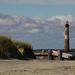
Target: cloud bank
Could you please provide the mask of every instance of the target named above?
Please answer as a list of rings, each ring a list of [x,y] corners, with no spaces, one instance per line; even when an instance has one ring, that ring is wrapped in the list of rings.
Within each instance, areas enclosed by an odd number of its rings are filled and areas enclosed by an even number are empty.
[[[75,4],[75,0],[0,0],[0,2],[6,3],[10,3],[21,4]]]
[[[34,18],[19,16],[12,16],[8,15],[0,14],[0,31],[3,32],[1,31],[6,32],[14,32],[12,33],[16,32],[15,33],[19,32],[22,33],[20,32],[29,33],[37,33],[42,31],[46,32],[49,31],[49,28],[59,26],[64,26],[65,22],[66,24],[67,19],[71,25],[74,26],[75,26],[75,17],[71,16],[72,15],[64,16],[52,16],[45,19],[41,19],[40,17],[38,18]]]
[[[72,45],[71,47],[73,46],[74,48],[75,41],[74,43],[75,37],[75,17],[70,15],[66,16],[51,16],[47,18],[41,19],[43,18],[38,17],[30,18],[32,17],[17,16],[10,15],[0,14],[0,35],[5,35],[13,39],[18,39],[31,41],[34,48],[59,48],[60,45],[60,48],[63,48],[63,44],[64,32],[64,26],[67,20],[69,21],[71,29],[70,27],[71,37],[72,38],[73,38],[71,41]]]

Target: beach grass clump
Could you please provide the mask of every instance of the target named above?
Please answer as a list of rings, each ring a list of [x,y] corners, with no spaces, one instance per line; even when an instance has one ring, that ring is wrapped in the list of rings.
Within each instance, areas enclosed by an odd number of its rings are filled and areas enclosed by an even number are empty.
[[[21,59],[22,57],[21,53],[19,52],[17,48],[13,43],[10,38],[9,38],[5,36],[0,36],[0,58],[5,59],[14,58]]]
[[[9,38],[5,36],[0,36],[0,58],[5,59],[15,58],[16,59],[34,59],[35,57],[34,52],[33,54],[33,50],[31,44],[25,42],[19,41],[14,41]],[[22,51],[19,51],[20,47]]]
[[[14,44],[19,50],[23,56],[24,59],[35,59],[36,58],[33,51],[32,45],[30,43],[22,41],[13,41]]]

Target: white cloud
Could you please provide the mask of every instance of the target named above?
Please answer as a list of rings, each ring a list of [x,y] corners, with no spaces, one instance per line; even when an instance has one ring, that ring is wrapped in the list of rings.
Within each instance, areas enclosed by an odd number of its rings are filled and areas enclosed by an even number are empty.
[[[62,26],[67,22],[65,21],[69,21],[69,23],[75,23],[75,17],[74,17],[70,15],[66,16],[53,16],[48,18],[48,21],[52,22],[54,25],[54,23],[59,26]]]
[[[34,24],[27,23],[23,25],[23,27],[28,28],[34,28],[38,26],[35,24]]]
[[[15,20],[7,19],[0,19],[0,25],[15,25],[16,23],[16,21]]]
[[[39,29],[33,29],[26,32],[33,33],[38,33],[39,31]]]
[[[14,16],[4,15],[0,15],[0,31],[7,32],[11,32],[9,33],[13,32],[18,33],[19,32],[23,33],[21,32],[25,33],[23,32],[27,33],[25,32],[30,33],[39,33],[41,31],[47,32],[51,30],[50,29],[51,27],[60,26],[64,26],[64,25],[68,19],[69,23],[70,21],[71,26],[75,26],[75,17],[70,15],[66,16],[52,16],[45,19],[39,19],[41,18],[37,19],[39,18],[33,18],[18,16]]]
[[[16,16],[12,16],[0,14],[0,25],[4,25],[7,26],[5,25],[10,26],[15,25],[20,21],[20,17]]]

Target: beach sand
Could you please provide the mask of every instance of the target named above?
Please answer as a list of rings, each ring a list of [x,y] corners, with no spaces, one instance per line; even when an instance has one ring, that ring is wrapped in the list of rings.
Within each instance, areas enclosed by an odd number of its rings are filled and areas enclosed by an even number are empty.
[[[0,60],[0,75],[75,75],[75,61],[59,61],[53,60],[55,61],[47,60]]]

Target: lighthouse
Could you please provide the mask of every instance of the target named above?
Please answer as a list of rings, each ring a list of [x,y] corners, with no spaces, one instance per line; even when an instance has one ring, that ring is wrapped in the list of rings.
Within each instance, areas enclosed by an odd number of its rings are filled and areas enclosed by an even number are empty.
[[[67,21],[64,28],[64,50],[65,52],[69,52],[70,48],[70,45],[69,42],[70,44],[69,39],[69,25],[68,21]]]

